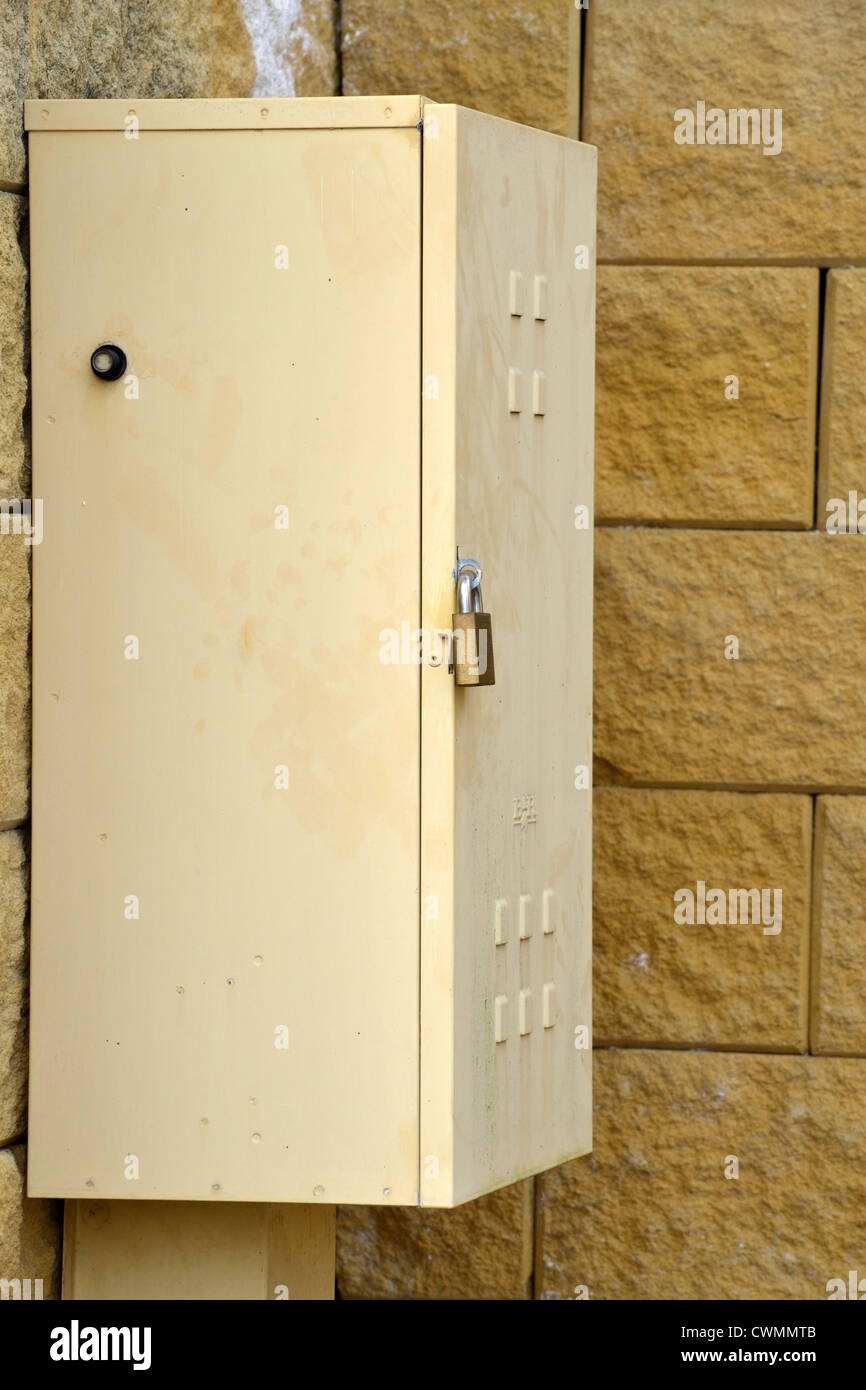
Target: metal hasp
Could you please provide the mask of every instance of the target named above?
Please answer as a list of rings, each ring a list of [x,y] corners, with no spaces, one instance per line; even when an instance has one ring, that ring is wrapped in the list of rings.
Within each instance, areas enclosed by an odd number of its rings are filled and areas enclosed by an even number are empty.
[[[481,588],[482,568],[475,560],[464,560],[459,562],[456,573],[458,610],[453,616],[453,662],[455,681],[458,686],[490,686],[495,684],[491,620],[491,615],[483,611]]]

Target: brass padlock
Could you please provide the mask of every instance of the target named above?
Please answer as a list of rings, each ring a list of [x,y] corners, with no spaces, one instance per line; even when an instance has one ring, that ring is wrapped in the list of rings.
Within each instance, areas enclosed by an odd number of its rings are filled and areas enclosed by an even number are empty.
[[[482,567],[472,560],[459,561],[456,573],[458,610],[453,616],[453,665],[456,684],[464,686],[487,686],[495,683],[491,622],[491,615],[482,611],[481,581]]]

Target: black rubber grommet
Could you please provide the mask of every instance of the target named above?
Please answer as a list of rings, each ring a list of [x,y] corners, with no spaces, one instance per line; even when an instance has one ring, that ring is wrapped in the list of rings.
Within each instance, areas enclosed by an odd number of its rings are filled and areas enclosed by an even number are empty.
[[[90,363],[94,374],[103,381],[115,381],[125,374],[128,359],[122,349],[113,344],[102,344],[95,349],[91,356]]]

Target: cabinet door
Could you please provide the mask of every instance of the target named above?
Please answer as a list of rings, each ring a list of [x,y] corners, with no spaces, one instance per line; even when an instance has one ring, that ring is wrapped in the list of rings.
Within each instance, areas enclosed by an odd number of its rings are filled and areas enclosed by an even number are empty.
[[[591,900],[592,504],[595,223],[595,149],[458,107],[427,104],[424,111],[423,500],[423,613],[430,628],[446,627],[454,607],[454,555],[482,563],[484,607],[491,613],[496,685],[457,689],[443,668],[425,667],[422,677],[422,897],[437,910],[422,914],[421,1195],[424,1205],[451,1205],[588,1151],[591,1146]]]
[[[118,129],[38,131],[31,137],[35,495],[44,499],[44,540],[35,557],[32,998],[30,1192],[37,1195],[263,1201],[417,1201],[419,667],[382,663],[380,633],[419,612],[420,135],[411,129],[143,129],[131,140]],[[90,354],[102,342],[118,343],[129,357],[125,377],[108,384],[91,373]]]

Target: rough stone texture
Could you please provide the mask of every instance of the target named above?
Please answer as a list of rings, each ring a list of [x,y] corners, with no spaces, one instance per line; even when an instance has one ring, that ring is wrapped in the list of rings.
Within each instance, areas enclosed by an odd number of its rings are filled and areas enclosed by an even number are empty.
[[[866,1269],[862,1181],[866,1144],[866,1060],[635,1050],[596,1053],[596,1152],[539,1180],[538,1295],[568,1299],[579,1282],[605,1298],[826,1298],[826,1280]],[[820,262],[866,258],[862,194],[866,157],[857,122],[866,44],[862,5],[846,0],[805,7],[734,0],[591,0],[584,139],[600,145],[600,256],[625,260],[771,259]],[[596,769],[601,781],[866,790],[866,727],[862,720],[866,538],[618,529],[598,533]],[[603,268],[599,278],[598,514],[605,520],[796,528],[810,525],[816,341],[815,270]],[[810,818],[805,797],[602,787],[596,791],[596,1040],[764,1049],[802,1047]],[[25,179],[20,103],[24,97],[315,95],[337,90],[334,0],[215,0],[170,6],[147,0],[20,0],[0,16],[0,185]],[[568,0],[546,0],[530,9],[447,1],[438,7],[343,0],[344,91],[415,91],[566,132],[577,72],[565,39],[576,18]],[[452,1211],[341,1208],[338,1279],[342,1298],[526,1298],[531,1290],[532,1181]],[[866,971],[866,798],[818,797],[811,1040],[816,1052],[866,1052],[866,1012],[859,987]],[[825,321],[819,527],[827,496],[865,495],[866,403],[859,363],[866,340],[866,270],[830,274]],[[0,825],[27,815],[29,554],[19,538],[0,537]],[[26,866],[21,832],[0,834],[0,1145],[22,1133],[25,1075],[22,1029]],[[24,275],[16,228],[23,200],[0,194],[0,496],[28,491],[22,447]],[[0,1150],[0,1277],[45,1277],[47,1296],[59,1292],[59,1206],[23,1198],[23,1148]],[[702,99],[716,105],[783,107],[784,153],[768,159],[757,149],[676,146],[672,112]],[[783,887],[783,932],[765,937],[758,927],[676,927],[671,894],[701,877],[713,885]],[[740,376],[740,400],[724,400],[724,376]],[[740,636],[740,661],[724,660],[726,635]],[[739,1155],[740,1180],[724,1180],[725,1155]]]
[[[250,95],[255,71],[251,45],[244,21],[242,0],[187,0],[183,3],[167,5],[161,0],[130,0],[122,9],[122,35],[123,49],[120,77],[121,93],[141,97],[213,97]]]
[[[655,1300],[827,1299],[827,1281],[864,1268],[866,1229],[862,1176],[866,1162],[866,1060],[685,1052],[615,1051],[596,1052],[594,1153],[539,1178],[539,1256],[536,1269],[536,1294],[547,1299],[573,1299],[575,1286],[586,1286],[592,1299]],[[725,1161],[730,1154],[739,1160],[739,1178],[725,1178]]]
[[[47,1299],[60,1297],[60,1256],[62,1203],[42,1199],[30,1199],[25,1196],[26,1153],[23,1146],[0,1151],[0,1278],[40,1278],[44,1280],[43,1297]]]
[[[866,789],[866,722],[862,719],[866,612],[866,537],[791,532],[787,533],[600,528],[596,533],[595,656],[595,725],[596,781],[606,783],[839,791]],[[739,638],[739,660],[724,659],[727,636]]]
[[[866,498],[866,454],[863,447],[866,436],[866,388],[864,384],[863,358],[866,347],[866,270],[831,271],[827,278],[824,325],[818,504],[818,526],[825,529],[828,516],[827,503],[832,497],[848,501],[850,490],[858,492],[858,500]]]
[[[90,99],[123,95],[121,75],[123,55],[123,7],[119,0],[29,0],[30,56],[30,77],[28,95],[34,97],[72,98]]]
[[[15,194],[0,192],[0,497],[6,499],[30,496],[29,473],[25,474],[26,448],[23,423],[23,413],[27,398],[26,365],[25,361],[27,317],[26,268],[20,243],[21,227],[26,205],[25,199]]]
[[[0,535],[0,827],[25,819],[28,810],[30,742],[30,672],[29,653],[30,593],[29,550],[23,536],[12,534]]]
[[[343,89],[345,94],[420,93],[431,100],[461,104],[512,120],[566,134],[569,122],[569,15],[561,0],[537,0],[531,5],[516,5],[498,0],[482,5],[459,0],[442,0],[436,6],[405,0],[390,5],[386,16],[377,0],[342,0]]]
[[[25,1126],[27,1067],[26,1005],[27,1001],[27,956],[25,927],[28,887],[25,845],[21,831],[0,832],[0,1147],[23,1135]]]
[[[819,276],[815,269],[606,267],[599,269],[597,329],[596,518],[602,520],[809,528],[813,518],[815,409],[817,362]],[[726,399],[731,374],[738,377],[738,399]]]
[[[45,0],[30,0],[32,96],[60,98],[241,96],[250,94],[254,75],[252,49],[243,19],[241,0],[216,0],[167,6],[157,0]]]
[[[250,33],[256,67],[253,94],[265,96],[315,96],[336,94],[339,89],[338,56],[338,0],[285,0],[275,4],[273,0],[241,0],[244,17]],[[381,14],[380,22],[387,17]]]
[[[599,257],[620,260],[780,259],[821,262],[866,256],[866,221],[861,210],[866,154],[858,118],[866,56],[866,31],[861,0],[827,0],[821,5],[792,6],[788,0],[766,0],[749,5],[737,0],[592,0],[588,10],[582,138],[599,146]],[[695,108],[701,99],[710,107],[783,109],[781,153],[766,157],[760,146],[676,144],[674,111]]]
[[[817,1053],[866,1054],[866,997],[863,990],[866,977],[866,798],[829,796],[817,799],[815,827],[815,874],[812,943],[812,986],[811,1049]]]
[[[28,0],[8,0],[0,9],[0,187],[8,185],[21,185],[25,177],[25,158],[23,138],[22,103],[28,93],[30,66],[28,16]]]
[[[533,1180],[510,1186],[451,1211],[425,1208],[339,1207],[337,1229],[337,1297],[348,1299],[386,1299],[453,1300],[524,1299],[530,1296],[532,1265],[533,1219]]]
[[[593,983],[595,1044],[691,1045],[758,1051],[806,1051],[807,1036],[808,969],[812,800],[805,796],[599,788],[594,793]],[[709,889],[781,888],[782,931],[765,934],[762,924],[685,925],[674,922],[674,893],[683,887],[695,894],[698,879]]]

